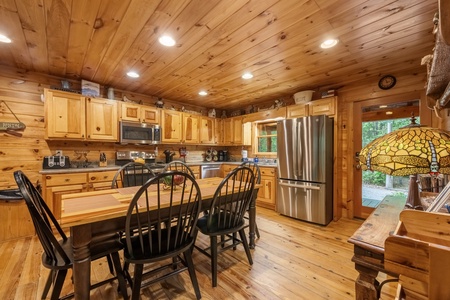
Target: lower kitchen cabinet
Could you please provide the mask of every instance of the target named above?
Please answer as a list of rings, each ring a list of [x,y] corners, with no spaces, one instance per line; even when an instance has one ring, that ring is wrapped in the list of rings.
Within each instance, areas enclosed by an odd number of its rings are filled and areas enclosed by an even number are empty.
[[[274,210],[276,206],[276,168],[272,167],[260,167],[261,177],[261,186],[258,191],[256,205]]]
[[[200,179],[201,177],[201,166],[199,165],[190,165],[189,167],[193,172],[196,179]]]
[[[101,171],[97,172],[68,173],[60,174],[44,174],[42,178],[44,199],[57,219],[59,219],[61,215],[61,196],[65,194],[69,194],[90,191],[110,189],[112,181],[116,171]]]

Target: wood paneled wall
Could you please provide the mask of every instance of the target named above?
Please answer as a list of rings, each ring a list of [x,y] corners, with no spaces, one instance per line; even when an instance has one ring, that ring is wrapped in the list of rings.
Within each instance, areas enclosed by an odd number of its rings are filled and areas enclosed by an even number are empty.
[[[0,163],[1,174],[0,179],[0,189],[13,188],[17,187],[13,178],[13,172],[20,169],[24,171],[34,183],[40,179],[39,171],[42,166],[42,160],[44,156],[53,154],[56,149],[62,149],[70,158],[74,158],[73,150],[89,150],[88,160],[98,160],[99,152],[105,152],[109,159],[113,159],[115,151],[119,149],[127,150],[129,147],[108,143],[44,141],[44,118],[43,103],[41,99],[44,89],[53,86],[60,86],[61,78],[14,69],[2,68],[0,72],[0,101],[4,100],[19,118],[27,126],[22,137],[17,137],[1,132]],[[397,78],[397,83],[395,87],[384,92],[378,88],[378,78],[369,78],[356,84],[338,89],[339,102],[338,107],[338,122],[339,126],[337,159],[338,171],[337,187],[338,207],[337,217],[353,217],[353,175],[354,165],[353,132],[354,128],[353,117],[356,112],[353,105],[360,101],[374,100],[389,97],[418,97],[425,103],[424,87],[426,76],[424,67],[418,67],[416,72],[408,74],[394,74]],[[425,105],[421,105],[421,115],[422,123],[437,127],[448,129],[450,124],[447,111],[441,112],[443,119],[438,119]],[[143,104],[154,104],[155,98],[150,96],[140,95],[116,90],[116,97],[120,97],[125,94],[129,99],[142,100]],[[0,105],[0,121],[14,121],[13,117],[4,105]],[[186,146],[198,158],[207,147],[196,146]],[[228,147],[229,152],[239,159],[241,147]],[[179,150],[177,145],[166,146],[161,145],[159,151],[161,156],[163,149]],[[73,88],[79,88],[79,82],[73,81]],[[155,146],[146,146],[153,150]],[[19,84],[20,79],[25,82]]]

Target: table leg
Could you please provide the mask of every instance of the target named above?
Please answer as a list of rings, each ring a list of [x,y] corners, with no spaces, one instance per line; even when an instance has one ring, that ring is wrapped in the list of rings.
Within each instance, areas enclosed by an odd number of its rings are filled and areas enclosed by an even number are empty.
[[[251,249],[254,249],[255,247],[255,241],[256,221],[256,204],[255,206],[256,199],[256,195],[250,203],[248,212],[249,216],[249,245]]]
[[[358,300],[378,300],[377,293],[377,289],[380,283],[376,279],[378,275],[378,271],[355,263],[355,269],[359,272],[359,276],[355,282],[355,294],[356,292],[355,299]]]
[[[92,236],[91,231],[91,224],[82,225],[71,227],[71,231],[73,254],[73,269],[74,291],[75,299],[89,299],[90,295],[90,251],[89,247],[91,240]]]

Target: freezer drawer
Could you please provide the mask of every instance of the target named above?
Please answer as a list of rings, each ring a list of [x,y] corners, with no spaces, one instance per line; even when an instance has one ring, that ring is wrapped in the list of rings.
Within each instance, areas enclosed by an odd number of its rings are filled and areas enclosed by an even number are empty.
[[[287,180],[280,179],[278,182],[277,195],[277,211],[281,214],[306,221],[323,225],[327,225],[332,219],[332,192],[327,191],[328,186],[325,184]]]

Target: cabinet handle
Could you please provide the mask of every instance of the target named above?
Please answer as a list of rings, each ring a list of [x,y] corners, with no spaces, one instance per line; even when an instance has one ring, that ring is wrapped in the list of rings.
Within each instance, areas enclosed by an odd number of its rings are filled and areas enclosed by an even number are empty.
[[[66,177],[65,182],[69,182],[71,180],[67,178]]]
[[[46,178],[48,180],[49,180],[53,177],[47,175]]]
[[[90,180],[92,181],[96,179],[96,177],[91,177]]]
[[[110,176],[106,175],[102,178],[104,179],[108,179],[108,177]]]

